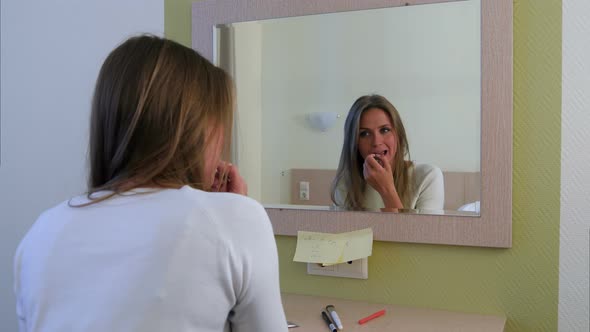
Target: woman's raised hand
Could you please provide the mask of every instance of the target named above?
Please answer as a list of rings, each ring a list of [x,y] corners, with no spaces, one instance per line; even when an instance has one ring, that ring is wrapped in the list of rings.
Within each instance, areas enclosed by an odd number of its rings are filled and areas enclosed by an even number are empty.
[[[368,184],[380,194],[386,208],[403,208],[403,205],[396,190],[393,177],[393,170],[388,160],[376,154],[370,154],[365,159],[363,166],[363,175]]]
[[[368,184],[381,194],[382,194],[395,189],[393,177],[393,173],[391,166],[387,160],[379,155],[371,154],[367,156],[363,165],[363,175]]]
[[[247,195],[247,185],[246,183],[239,173],[238,168],[233,164],[221,161],[218,166],[216,172],[214,181],[212,187],[212,191],[219,192],[226,192]]]

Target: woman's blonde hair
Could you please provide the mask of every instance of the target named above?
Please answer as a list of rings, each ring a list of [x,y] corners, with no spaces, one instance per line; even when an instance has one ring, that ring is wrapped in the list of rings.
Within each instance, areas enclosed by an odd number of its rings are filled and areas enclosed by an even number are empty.
[[[363,175],[363,165],[364,161],[358,149],[359,125],[363,112],[373,108],[381,109],[388,115],[392,123],[393,131],[397,137],[397,149],[392,166],[394,170],[393,177],[396,189],[404,207],[408,209],[413,189],[409,169],[411,165],[408,141],[403,123],[397,110],[385,97],[378,95],[366,95],[357,99],[350,109],[345,122],[344,131],[344,141],[338,168],[331,186],[331,198],[335,205],[355,210],[361,210],[366,208],[363,204],[365,196],[366,182]],[[337,198],[337,191],[343,191],[347,194],[343,201]]]
[[[89,158],[90,166],[88,189],[88,198],[97,191],[108,190],[113,192],[110,196],[142,186],[173,188],[189,185],[198,189],[209,190],[204,180],[205,146],[220,129],[225,136],[223,149],[226,154],[231,134],[233,111],[233,84],[231,79],[223,70],[216,67],[195,51],[176,42],[155,36],[144,35],[128,39],[109,54],[101,68],[95,87],[90,120]]]

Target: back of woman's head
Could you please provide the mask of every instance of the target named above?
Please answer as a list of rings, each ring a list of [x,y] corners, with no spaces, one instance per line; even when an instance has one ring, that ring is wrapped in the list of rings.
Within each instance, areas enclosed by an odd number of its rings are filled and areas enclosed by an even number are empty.
[[[208,183],[204,178],[205,148],[211,137],[221,132],[226,136],[225,143],[229,142],[233,110],[233,87],[229,76],[193,50],[175,42],[154,36],[137,36],[129,39],[112,51],[104,62],[97,80],[92,104],[89,153],[90,159],[89,193],[105,189],[120,192],[141,186],[176,187],[187,185],[207,190]]]

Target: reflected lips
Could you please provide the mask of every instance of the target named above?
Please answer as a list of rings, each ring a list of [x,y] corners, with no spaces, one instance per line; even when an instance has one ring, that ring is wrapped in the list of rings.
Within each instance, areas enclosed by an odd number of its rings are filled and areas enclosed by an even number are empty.
[[[375,153],[374,155],[374,159],[383,167],[384,167],[384,163],[381,157],[386,155],[388,151],[386,150],[385,150],[381,153]]]

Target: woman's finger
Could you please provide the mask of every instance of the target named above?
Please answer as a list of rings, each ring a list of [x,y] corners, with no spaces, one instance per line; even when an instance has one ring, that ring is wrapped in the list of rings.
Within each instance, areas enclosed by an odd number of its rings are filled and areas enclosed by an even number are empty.
[[[227,163],[222,161],[217,165],[216,172],[213,185],[212,187],[212,191],[223,192],[221,191],[226,191],[227,182],[228,174],[228,170]]]
[[[382,163],[381,165],[380,161],[383,162],[380,158],[375,156],[376,155],[369,155],[365,160],[365,162],[370,168],[378,170],[383,168]],[[376,159],[379,158],[379,161]]]
[[[247,195],[247,185],[246,183],[239,173],[238,168],[230,163],[228,169],[228,173],[227,186],[228,192],[231,192],[244,195]]]
[[[363,173],[365,180],[368,180],[374,176],[374,166],[372,166],[370,165],[370,161],[366,160],[365,161],[363,165]],[[374,159],[373,162],[375,162]],[[367,159],[369,159],[368,157]]]
[[[392,167],[389,161],[390,160],[384,159],[382,160],[383,164],[382,165],[385,170],[386,170],[388,174],[392,174]]]

